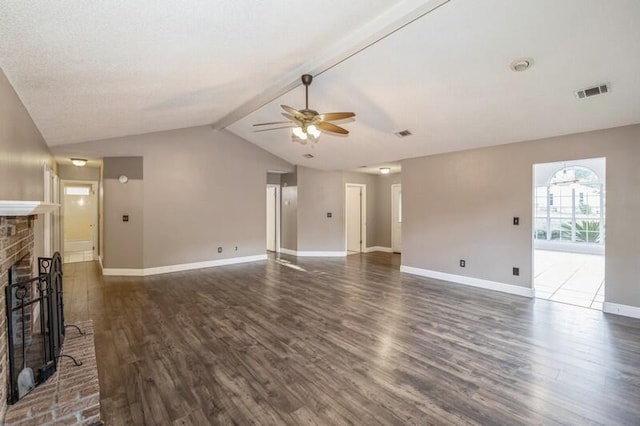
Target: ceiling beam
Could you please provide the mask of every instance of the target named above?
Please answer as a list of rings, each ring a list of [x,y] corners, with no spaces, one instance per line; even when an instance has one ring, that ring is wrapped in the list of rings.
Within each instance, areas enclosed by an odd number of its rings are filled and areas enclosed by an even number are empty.
[[[300,85],[300,75],[309,74],[316,76],[330,69],[406,26],[430,13],[451,0],[406,0],[394,6],[386,12],[347,35],[335,43],[320,51],[311,59],[285,75],[274,84],[212,124],[214,129],[223,129]]]

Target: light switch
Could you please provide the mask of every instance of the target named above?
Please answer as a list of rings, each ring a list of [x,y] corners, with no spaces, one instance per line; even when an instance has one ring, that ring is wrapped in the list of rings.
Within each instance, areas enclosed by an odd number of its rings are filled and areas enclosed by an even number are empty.
[[[122,217],[122,221],[124,222],[128,222],[129,220],[129,215],[123,215]]]

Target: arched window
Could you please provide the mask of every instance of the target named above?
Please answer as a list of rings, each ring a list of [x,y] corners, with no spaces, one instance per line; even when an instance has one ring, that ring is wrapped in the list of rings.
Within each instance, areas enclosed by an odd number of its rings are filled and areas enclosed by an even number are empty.
[[[536,186],[535,228],[534,239],[563,242],[604,244],[604,203],[602,191],[602,183],[597,174],[589,168],[578,166],[573,166],[562,168],[552,175],[546,186]]]

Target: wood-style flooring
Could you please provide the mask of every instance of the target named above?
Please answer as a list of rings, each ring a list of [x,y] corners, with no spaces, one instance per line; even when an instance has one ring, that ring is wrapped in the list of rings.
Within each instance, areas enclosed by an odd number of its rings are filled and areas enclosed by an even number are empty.
[[[107,425],[308,424],[484,424],[569,424],[640,425],[640,320],[608,315],[594,310],[445,283],[398,272],[399,255],[375,253],[328,259],[283,257],[290,264],[271,257],[266,261],[141,278],[101,277],[95,262],[64,265],[66,322],[93,319],[101,392],[102,416]]]

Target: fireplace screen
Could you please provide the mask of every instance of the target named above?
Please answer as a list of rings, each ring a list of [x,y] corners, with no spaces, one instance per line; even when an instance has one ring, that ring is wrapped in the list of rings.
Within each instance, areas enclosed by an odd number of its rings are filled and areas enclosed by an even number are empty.
[[[18,272],[25,267],[18,262],[9,272],[9,284],[6,288],[6,303],[10,383],[9,403],[14,403],[52,375],[56,371],[57,360],[64,337],[64,325],[62,295],[62,264],[60,254],[56,252],[52,258],[38,258],[38,277],[25,278]]]

